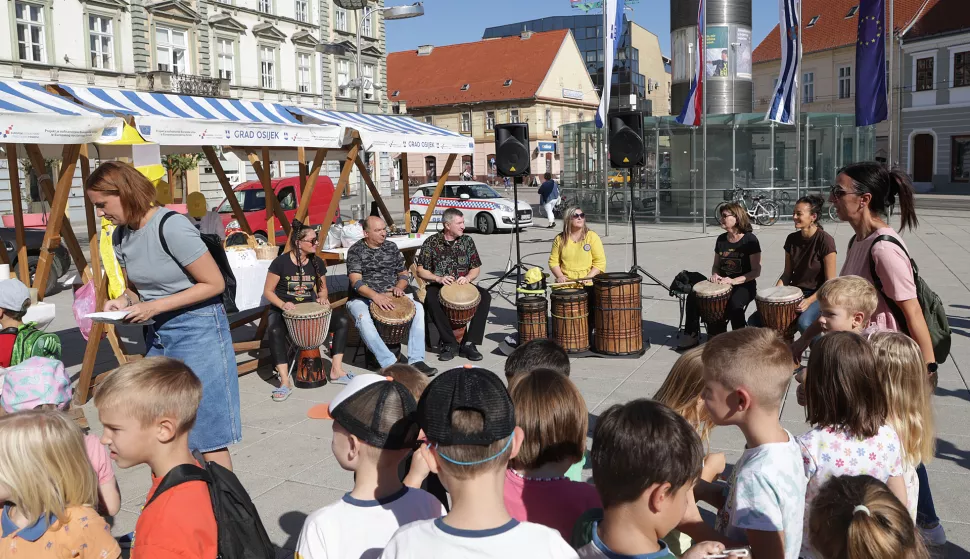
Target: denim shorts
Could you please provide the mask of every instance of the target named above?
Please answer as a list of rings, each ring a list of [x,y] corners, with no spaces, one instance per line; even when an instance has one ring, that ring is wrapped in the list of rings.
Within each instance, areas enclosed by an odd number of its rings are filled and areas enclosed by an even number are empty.
[[[237,367],[226,312],[221,302],[206,301],[192,306],[156,316],[154,324],[146,327],[145,335],[147,351],[146,356],[164,356],[182,360],[196,375],[203,384],[202,398],[199,406],[195,425],[189,434],[189,447],[203,452],[209,452],[221,449],[242,441],[239,389]]]

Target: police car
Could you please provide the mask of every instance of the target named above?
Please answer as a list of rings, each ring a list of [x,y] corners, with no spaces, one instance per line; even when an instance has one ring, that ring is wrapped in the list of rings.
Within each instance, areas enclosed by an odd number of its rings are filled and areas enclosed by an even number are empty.
[[[428,228],[440,229],[441,216],[447,208],[455,208],[461,210],[464,216],[467,229],[475,229],[482,234],[489,234],[497,230],[511,230],[514,226],[513,202],[503,197],[487,184],[474,181],[447,181],[438,200]],[[418,187],[410,201],[411,230],[415,232],[421,222],[436,188],[436,183],[427,183]],[[520,200],[518,204],[519,224],[520,228],[532,226],[532,209],[529,204]]]

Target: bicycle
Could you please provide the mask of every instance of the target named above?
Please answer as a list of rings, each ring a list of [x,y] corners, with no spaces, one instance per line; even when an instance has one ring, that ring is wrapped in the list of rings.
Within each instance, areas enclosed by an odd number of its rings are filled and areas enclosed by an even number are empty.
[[[740,204],[745,210],[750,218],[759,225],[764,226],[769,226],[775,224],[779,217],[779,204],[773,200],[769,199],[765,195],[755,196],[750,195],[748,191],[737,185],[731,191],[732,200],[722,202],[716,206],[713,217],[714,224],[720,224],[720,218],[723,207],[732,202]]]

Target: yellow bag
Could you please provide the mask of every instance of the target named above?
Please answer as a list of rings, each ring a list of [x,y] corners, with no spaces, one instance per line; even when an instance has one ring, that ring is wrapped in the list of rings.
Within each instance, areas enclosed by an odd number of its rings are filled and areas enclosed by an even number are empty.
[[[99,241],[99,252],[101,257],[101,261],[108,281],[108,295],[110,299],[120,297],[126,288],[124,277],[122,270],[115,256],[112,240],[112,235],[116,227],[106,218],[102,217],[101,222],[101,229]]]

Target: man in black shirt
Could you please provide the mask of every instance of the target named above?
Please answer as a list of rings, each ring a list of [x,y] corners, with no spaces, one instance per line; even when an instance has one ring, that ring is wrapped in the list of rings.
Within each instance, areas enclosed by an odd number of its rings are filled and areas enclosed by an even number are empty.
[[[367,348],[373,353],[381,368],[394,364],[396,359],[376,330],[370,311],[371,301],[386,310],[394,309],[393,301],[388,292],[398,297],[404,296],[409,280],[403,256],[395,243],[386,239],[387,229],[385,222],[379,217],[370,216],[362,222],[364,238],[354,244],[348,251],[346,261],[351,294],[347,304],[348,313],[354,321]],[[410,326],[408,341],[408,363],[429,376],[436,374],[437,370],[425,364],[424,310],[420,302],[414,301],[415,315]],[[407,294],[412,300],[414,296]]]
[[[426,290],[425,303],[430,311],[442,341],[443,348],[439,356],[439,361],[450,361],[456,353],[473,361],[480,361],[483,357],[475,346],[483,341],[485,326],[491,302],[490,294],[480,287],[476,286],[481,298],[474,316],[461,342],[460,348],[440,299],[440,291],[443,286],[454,284],[469,284],[480,275],[481,261],[474,240],[464,234],[464,217],[460,210],[449,208],[444,211],[442,217],[443,230],[427,239],[423,245],[417,264],[417,275],[429,283]]]

